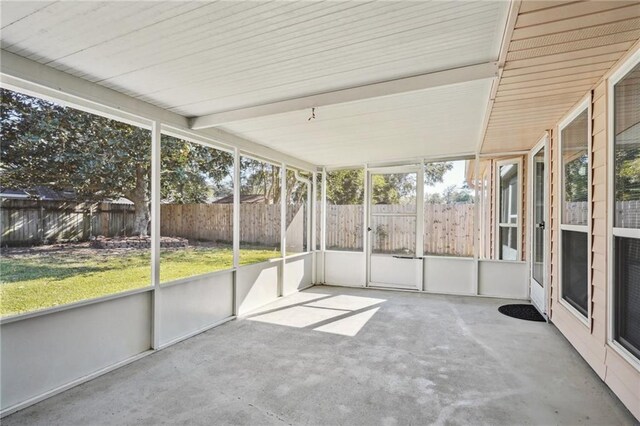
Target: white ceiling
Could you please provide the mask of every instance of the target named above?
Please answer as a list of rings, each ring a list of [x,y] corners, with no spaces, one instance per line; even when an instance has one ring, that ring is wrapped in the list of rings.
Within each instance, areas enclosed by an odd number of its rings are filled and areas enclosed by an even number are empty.
[[[505,1],[454,2],[450,1],[338,1],[94,2],[45,2],[1,1],[1,45],[3,49],[189,117],[230,110],[489,61],[497,60],[509,3]],[[307,119],[308,111],[231,124],[227,129],[318,164],[357,163],[384,159],[473,151],[479,136],[488,96],[488,83],[482,81],[348,104],[320,108],[316,122],[296,124]]]
[[[397,95],[317,108],[315,112],[316,118],[309,121],[310,110],[300,111],[269,116],[227,124],[223,129],[268,146],[314,164],[329,166],[350,165],[434,156],[473,153],[480,138],[482,122],[491,86],[491,79],[485,79]]]

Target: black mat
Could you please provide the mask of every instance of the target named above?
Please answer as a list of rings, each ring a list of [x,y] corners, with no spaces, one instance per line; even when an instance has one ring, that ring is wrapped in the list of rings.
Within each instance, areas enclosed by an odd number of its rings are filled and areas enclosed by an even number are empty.
[[[509,305],[503,305],[498,308],[499,312],[503,314],[514,318],[526,320],[530,321],[534,321],[545,322],[544,318],[533,305],[525,304],[511,304]]]

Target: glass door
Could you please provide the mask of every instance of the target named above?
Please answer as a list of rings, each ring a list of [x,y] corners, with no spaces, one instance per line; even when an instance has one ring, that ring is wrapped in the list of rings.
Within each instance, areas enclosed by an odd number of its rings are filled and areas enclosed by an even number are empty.
[[[530,162],[532,171],[531,182],[531,206],[530,210],[532,219],[531,222],[531,248],[530,252],[531,266],[530,295],[532,303],[542,312],[546,314],[546,287],[545,289],[546,273],[547,205],[548,191],[547,186],[546,159],[546,143],[547,137],[533,150],[530,156]]]
[[[421,289],[422,281],[422,252],[418,253],[417,229],[419,217],[418,209],[420,185],[421,173],[415,166],[411,168],[375,169],[368,173],[368,222],[367,226],[368,244],[369,285],[376,286]]]

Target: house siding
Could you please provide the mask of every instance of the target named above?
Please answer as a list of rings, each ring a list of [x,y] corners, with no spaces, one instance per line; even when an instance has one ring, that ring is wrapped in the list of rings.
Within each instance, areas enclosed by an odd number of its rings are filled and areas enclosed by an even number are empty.
[[[608,82],[607,77],[618,68],[616,64],[594,88],[592,92],[592,147],[589,154],[591,178],[590,195],[591,210],[589,242],[590,288],[590,316],[587,326],[563,305],[559,303],[559,279],[558,275],[560,232],[558,220],[560,204],[557,194],[561,170],[557,160],[558,140],[557,136],[559,131],[557,122],[551,133],[550,219],[551,225],[550,241],[551,261],[549,272],[551,285],[548,311],[550,319],[600,377],[622,401],[635,417],[640,419],[640,371],[617,352],[607,341],[609,319],[608,304],[608,286],[612,285],[608,277],[608,240],[612,238],[608,223],[608,216],[612,210],[608,203],[608,180],[613,164],[608,164],[608,151],[613,141],[609,141],[607,92]]]

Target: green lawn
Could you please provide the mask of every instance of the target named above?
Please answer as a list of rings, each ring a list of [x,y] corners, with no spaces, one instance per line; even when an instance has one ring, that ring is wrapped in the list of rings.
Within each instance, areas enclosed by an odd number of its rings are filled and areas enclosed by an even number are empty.
[[[149,251],[113,255],[77,256],[66,254],[61,251],[50,255],[31,255],[3,257],[0,261],[0,316],[6,316],[75,302],[148,286],[151,278]],[[165,282],[215,271],[231,268],[233,255],[231,249],[221,248],[190,249],[165,251],[161,252],[160,281]],[[240,259],[242,265],[265,261],[280,256],[279,251],[254,249],[242,249]]]

